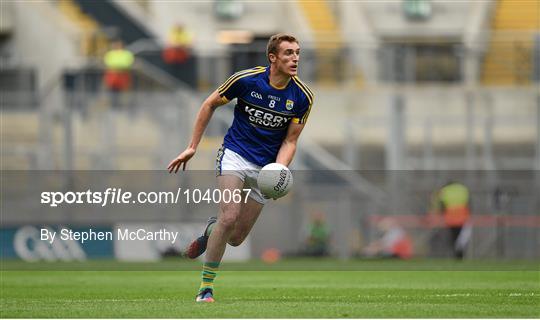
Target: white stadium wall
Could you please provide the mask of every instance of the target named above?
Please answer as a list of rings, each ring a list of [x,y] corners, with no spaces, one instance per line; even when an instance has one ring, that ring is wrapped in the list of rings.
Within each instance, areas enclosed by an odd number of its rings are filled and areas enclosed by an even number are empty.
[[[463,87],[431,86],[426,88],[411,87],[397,90],[390,87],[358,91],[352,90],[345,94],[343,90],[314,89],[317,93],[315,105],[303,134],[312,139],[327,144],[341,144],[348,139],[349,132],[345,132],[344,118],[356,123],[355,138],[362,143],[371,144],[384,144],[387,138],[390,98],[397,93],[403,94],[405,101],[405,111],[407,119],[408,144],[421,144],[424,138],[423,131],[423,121],[427,118],[447,122],[445,126],[438,128],[438,134],[433,137],[434,144],[456,143],[465,144],[466,94]],[[536,110],[536,96],[533,88],[517,90],[509,89],[477,90],[474,94],[474,110],[477,120],[475,140],[480,143],[483,139],[482,122],[487,116],[491,115],[500,122],[502,131],[495,131],[495,142],[511,143],[521,141],[534,142],[536,133],[533,121]],[[526,125],[515,124],[520,121]]]
[[[475,11],[470,9],[476,6],[474,1],[430,1],[432,8],[432,14],[430,18],[425,21],[418,22],[407,20],[403,13],[403,1],[366,1],[362,2],[366,15],[373,29],[378,36],[387,37],[435,36],[462,36],[470,22]]]
[[[12,2],[14,15],[13,22],[14,29],[13,40],[13,49],[16,56],[13,62],[16,66],[35,68],[37,70],[38,86],[44,85],[47,81],[51,81],[53,77],[58,76],[60,71],[69,67],[76,67],[84,61],[80,60],[79,49],[80,33],[75,25],[59,12],[55,6],[49,2],[41,1],[22,1],[20,2]]]
[[[222,49],[221,45],[217,43],[216,36],[219,30],[249,30],[255,34],[266,35],[278,32],[292,32],[301,37],[309,37],[308,28],[299,10],[294,2],[243,2],[243,15],[236,20],[224,21],[216,19],[212,2],[175,2],[171,1],[167,2],[156,1],[149,3],[149,17],[159,37],[165,40],[170,27],[178,23],[182,23],[193,33],[195,49],[202,55],[206,55],[210,52]]]

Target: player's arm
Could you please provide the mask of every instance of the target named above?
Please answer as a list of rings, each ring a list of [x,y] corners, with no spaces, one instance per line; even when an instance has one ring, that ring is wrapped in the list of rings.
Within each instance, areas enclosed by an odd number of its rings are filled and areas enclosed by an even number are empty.
[[[289,125],[287,134],[279,150],[277,155],[276,162],[284,165],[288,167],[292,161],[296,151],[297,142],[302,131],[306,123],[299,123],[291,122]]]
[[[196,118],[191,140],[189,146],[173,160],[169,164],[167,168],[170,173],[174,171],[176,173],[182,164],[182,169],[185,170],[187,162],[193,157],[211,118],[216,108],[227,103],[228,101],[225,97],[221,97],[217,89],[202,103]]]

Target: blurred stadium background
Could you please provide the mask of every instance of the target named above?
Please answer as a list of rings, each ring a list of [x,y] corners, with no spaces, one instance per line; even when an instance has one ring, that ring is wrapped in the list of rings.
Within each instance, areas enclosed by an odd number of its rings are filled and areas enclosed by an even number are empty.
[[[34,186],[28,173],[66,170],[70,172],[94,171],[114,175],[129,172],[135,177],[142,177],[136,171],[161,171],[188,143],[195,114],[203,99],[235,71],[266,63],[264,52],[268,36],[278,32],[294,33],[302,46],[300,76],[315,91],[316,101],[294,162],[298,184],[291,196],[268,205],[245,246],[238,248],[238,259],[258,258],[266,253],[299,254],[304,250],[307,226],[314,216],[323,216],[330,233],[329,255],[345,259],[363,254],[361,250],[380,236],[380,222],[388,216],[411,236],[414,257],[450,257],[443,228],[427,223],[431,194],[449,179],[458,179],[471,189],[473,235],[465,258],[478,259],[538,259],[540,255],[540,173],[540,3],[535,0],[441,1],[417,0],[389,1],[186,1],[50,0],[46,1],[1,1],[0,27],[1,89],[1,167],[3,171],[2,230],[4,258],[23,257],[12,245],[17,234],[30,241],[39,226],[110,227],[124,223],[194,226],[185,233],[197,231],[216,207],[192,207],[175,210],[120,210],[105,214],[89,214],[86,210],[55,214],[16,194]],[[131,88],[119,95],[116,108],[102,81],[104,71],[103,56],[115,40],[121,40],[135,56]],[[216,112],[190,170],[212,170],[216,153],[232,117],[232,105]],[[182,23],[193,36],[190,56],[182,64],[167,64],[162,57],[171,27]],[[113,257],[113,248],[107,246],[93,249],[82,248],[82,254],[28,248],[26,259],[82,259],[86,257]],[[142,179],[126,183],[127,188],[145,189]],[[154,259],[159,248],[149,248],[154,252],[139,259]],[[87,185],[69,185],[86,191]]]

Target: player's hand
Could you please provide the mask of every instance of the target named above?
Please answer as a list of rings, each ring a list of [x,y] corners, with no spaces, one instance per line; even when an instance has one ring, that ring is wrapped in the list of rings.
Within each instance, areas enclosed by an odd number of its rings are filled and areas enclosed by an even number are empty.
[[[189,147],[181,153],[174,159],[170,162],[167,168],[170,174],[174,171],[174,173],[177,173],[181,165],[184,172],[188,161],[192,158],[195,153],[196,149]]]

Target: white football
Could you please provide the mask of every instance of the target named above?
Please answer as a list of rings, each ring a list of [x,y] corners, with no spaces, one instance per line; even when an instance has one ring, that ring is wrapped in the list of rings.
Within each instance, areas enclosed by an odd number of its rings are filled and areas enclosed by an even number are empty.
[[[291,190],[293,183],[293,177],[291,171],[285,166],[281,164],[277,163],[270,163],[262,168],[259,173],[257,180],[258,185],[260,190],[266,197],[274,199],[280,198],[284,196]]]

